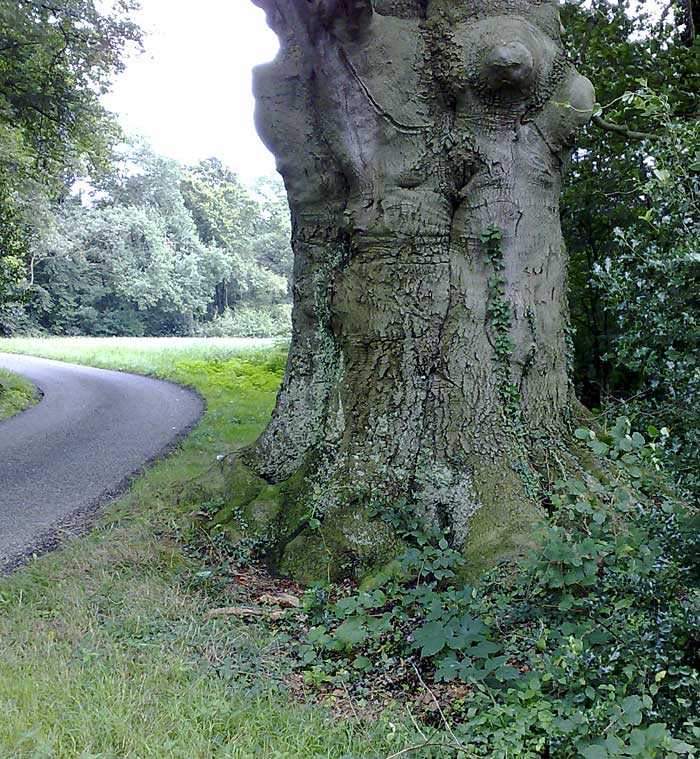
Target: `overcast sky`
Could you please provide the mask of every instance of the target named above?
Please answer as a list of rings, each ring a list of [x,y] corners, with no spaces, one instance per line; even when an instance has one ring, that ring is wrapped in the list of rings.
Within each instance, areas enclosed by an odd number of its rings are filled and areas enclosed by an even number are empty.
[[[156,151],[188,163],[216,155],[247,180],[274,172],[274,161],[257,136],[253,123],[253,98],[251,92],[251,68],[273,58],[277,49],[276,37],[266,25],[263,12],[247,0],[142,0],[142,10],[135,19],[146,32],[146,52],[130,60],[126,72],[116,80],[112,93],[104,99],[106,107],[117,113],[124,129],[147,137]]]

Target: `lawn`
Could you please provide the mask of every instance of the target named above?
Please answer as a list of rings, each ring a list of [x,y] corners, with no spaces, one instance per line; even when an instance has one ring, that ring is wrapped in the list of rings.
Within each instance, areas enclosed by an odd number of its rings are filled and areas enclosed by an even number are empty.
[[[244,591],[233,573],[200,547],[191,514],[222,496],[217,456],[253,441],[269,417],[284,368],[285,347],[262,341],[216,340],[21,339],[0,341],[0,349],[149,374],[193,386],[208,402],[205,417],[176,453],[154,466],[124,496],[105,511],[90,534],[0,580],[0,759],[194,759],[227,758],[302,759],[322,756],[335,759],[380,759],[416,741],[411,727],[387,715],[365,724],[359,719],[338,719],[328,707],[309,704],[287,689],[294,679],[282,632],[233,618],[207,619],[207,610],[234,602]]]
[[[37,393],[35,387],[17,375],[0,369],[0,420],[8,418],[18,413],[33,404],[37,399]]]

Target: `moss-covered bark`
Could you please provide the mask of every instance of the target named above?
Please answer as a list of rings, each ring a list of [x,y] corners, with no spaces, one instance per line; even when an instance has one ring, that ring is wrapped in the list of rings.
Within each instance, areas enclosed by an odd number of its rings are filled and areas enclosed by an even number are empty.
[[[560,230],[558,201],[562,174],[575,132],[592,114],[594,95],[590,83],[575,72],[562,51],[557,3],[553,0],[258,0],[282,43],[277,60],[256,70],[257,124],[286,182],[292,214],[295,257],[294,332],[286,374],[271,423],[256,445],[242,455],[230,483],[235,498],[244,502],[251,522],[265,514],[274,565],[307,579],[318,573],[316,557],[323,554],[326,575],[363,574],[389,558],[396,542],[368,517],[368,509],[402,497],[481,562],[487,554],[520,549],[537,514],[539,481],[570,423],[573,394],[568,372],[566,258]],[[260,479],[256,496],[246,496],[244,469]]]

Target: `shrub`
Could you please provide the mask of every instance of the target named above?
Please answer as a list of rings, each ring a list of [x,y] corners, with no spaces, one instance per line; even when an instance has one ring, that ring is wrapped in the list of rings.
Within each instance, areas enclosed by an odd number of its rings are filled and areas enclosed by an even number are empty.
[[[201,325],[198,330],[200,335],[204,337],[271,337],[286,336],[291,334],[291,306],[287,304],[283,304],[261,308],[242,306],[232,310],[227,310],[223,315],[216,318],[212,321]]]
[[[609,759],[633,756],[648,758],[700,755],[700,560],[697,518],[666,489],[659,472],[660,443],[631,432],[628,420],[621,417],[605,435],[579,429],[576,436],[600,458],[606,477],[560,480],[550,495],[553,512],[539,533],[539,548],[519,567],[501,565],[465,587],[457,582],[463,561],[442,536],[423,532],[418,518],[405,504],[383,516],[395,523],[400,514],[401,530],[414,545],[401,557],[392,576],[370,591],[342,593],[332,604],[326,592],[310,591],[306,603],[312,626],[299,654],[309,680],[339,679],[359,691],[412,665],[418,678],[411,683],[462,683],[461,697],[450,696],[442,705],[449,731],[442,739],[456,746],[453,756]]]

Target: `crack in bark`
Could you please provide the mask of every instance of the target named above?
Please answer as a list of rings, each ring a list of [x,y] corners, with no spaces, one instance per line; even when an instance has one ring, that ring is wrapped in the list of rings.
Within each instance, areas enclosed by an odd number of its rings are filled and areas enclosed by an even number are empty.
[[[406,134],[419,134],[428,130],[433,126],[432,124],[412,125],[403,124],[390,113],[382,107],[373,95],[368,87],[360,76],[345,50],[339,45],[339,52],[341,59],[348,69],[355,80],[360,86],[370,104],[375,112],[389,123],[400,132]]]

